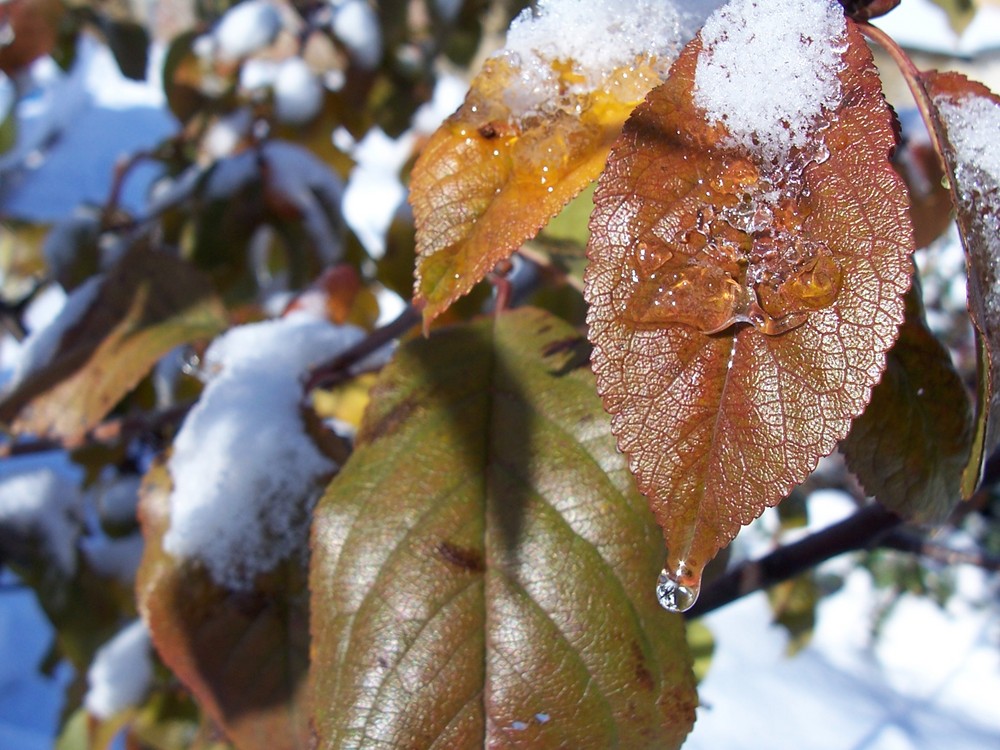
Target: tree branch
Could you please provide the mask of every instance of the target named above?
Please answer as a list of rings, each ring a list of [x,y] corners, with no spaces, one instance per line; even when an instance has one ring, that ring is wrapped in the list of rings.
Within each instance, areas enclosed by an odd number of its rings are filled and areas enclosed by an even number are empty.
[[[695,605],[684,615],[689,618],[699,617],[749,594],[789,579],[816,566],[820,563],[844,553],[874,546],[889,532],[903,523],[902,519],[879,505],[873,504],[863,508],[843,521],[786,546],[780,548],[760,559],[748,561],[730,570],[706,586]]]

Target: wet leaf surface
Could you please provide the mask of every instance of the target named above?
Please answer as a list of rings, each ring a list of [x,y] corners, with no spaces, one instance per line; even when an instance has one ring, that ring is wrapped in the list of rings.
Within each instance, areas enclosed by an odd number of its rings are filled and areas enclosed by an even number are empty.
[[[726,146],[723,125],[709,125],[691,99],[701,37],[686,47],[666,83],[652,91],[627,124],[596,190],[586,287],[597,384],[619,443],[665,534],[669,550],[667,571],[695,586],[706,563],[764,508],[778,503],[846,433],[852,419],[864,410],[903,317],[902,297],[908,286],[912,245],[905,188],[887,160],[895,141],[892,116],[884,102],[870,55],[854,25],[848,21],[848,42],[840,74],[842,99],[797,169],[771,177],[754,157]],[[777,187],[778,198],[760,196]]]
[[[972,413],[964,384],[952,364],[948,351],[927,328],[918,292],[914,287],[907,296],[907,315],[895,344],[888,354],[886,373],[874,390],[868,408],[854,423],[842,447],[848,466],[860,479],[867,493],[901,517],[922,523],[936,523],[944,520],[961,496],[961,478],[968,458],[972,433]]]
[[[170,477],[164,465],[155,464],[144,481],[139,514],[147,546],[136,582],[138,605],[160,657],[192,693],[206,712],[241,750],[289,750],[309,747],[309,730],[303,700],[309,657],[308,622],[309,615],[305,565],[299,560],[283,562],[271,573],[258,577],[255,589],[237,594],[215,585],[205,568],[175,558],[163,550],[162,540],[169,527]]]
[[[555,113],[515,117],[504,103],[503,93],[519,73],[505,58],[491,58],[474,81],[463,106],[437,130],[421,153],[411,176],[411,197],[417,229],[416,302],[424,305],[425,326],[487,275],[499,261],[507,259],[600,174],[611,145],[635,104],[660,79],[648,64],[638,65],[619,80],[636,89],[630,94],[600,90],[581,97],[578,116],[559,109]]]
[[[47,364],[28,374],[24,381],[0,402],[0,421],[13,422],[13,431],[75,439],[99,423],[132,388],[147,375],[158,359],[176,346],[201,338],[208,338],[226,328],[227,315],[203,276],[173,255],[138,245],[129,251],[100,283],[96,299],[80,320],[62,335],[57,350]]]
[[[436,333],[404,345],[376,383],[354,453],[316,509],[312,542],[312,712],[319,748],[428,747],[621,748],[678,747],[691,727],[696,699],[683,622],[659,608],[652,589],[663,556],[660,533],[615,448],[585,360],[586,343],[570,326],[545,313],[527,309]]]
[[[978,151],[995,149],[996,122],[1000,122],[1000,99],[981,84],[970,81],[960,74],[930,72],[922,76],[932,115],[944,149],[943,155],[950,177],[960,234],[966,253],[968,304],[979,347],[979,375],[976,426],[972,449],[963,483],[963,495],[968,498],[978,486],[984,462],[1000,443],[1000,396],[997,385],[1000,381],[1000,174],[991,171]],[[977,128],[981,139],[978,149],[974,144]],[[969,109],[968,119],[962,113],[964,109]]]

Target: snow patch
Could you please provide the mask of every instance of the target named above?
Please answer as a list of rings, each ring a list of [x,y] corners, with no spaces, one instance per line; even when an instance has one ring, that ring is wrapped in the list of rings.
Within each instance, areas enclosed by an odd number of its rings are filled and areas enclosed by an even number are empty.
[[[948,139],[952,146],[960,169],[979,169],[990,178],[991,185],[983,187],[1000,187],[1000,150],[996,146],[996,138],[1000,128],[1000,104],[982,96],[966,95],[955,101],[949,96],[935,97],[935,103],[946,124]]]
[[[102,720],[107,720],[127,708],[139,705],[149,688],[153,677],[150,636],[145,624],[139,619],[124,628],[108,642],[99,649],[87,673],[88,690],[84,699],[84,705],[91,714]]]
[[[316,116],[322,105],[324,97],[324,91],[319,79],[302,58],[292,57],[285,60],[279,65],[274,83],[275,113],[279,122],[295,125],[304,124]]]
[[[71,577],[76,568],[76,541],[80,533],[79,507],[82,500],[78,486],[68,478],[47,465],[0,476],[0,532],[29,540],[37,539],[61,573]]]
[[[378,17],[374,9],[364,0],[333,0],[334,14],[331,25],[334,35],[344,44],[353,60],[362,68],[371,69],[377,67],[382,57],[383,51],[381,30]]]
[[[58,315],[45,327],[31,333],[21,347],[20,356],[10,381],[7,385],[8,390],[12,390],[25,381],[27,377],[42,368],[49,363],[57,351],[64,335],[83,318],[97,298],[103,279],[103,275],[95,275],[76,288],[66,299],[65,303]]]
[[[250,588],[256,575],[267,571],[296,552],[306,550],[310,513],[326,478],[336,469],[335,464],[319,451],[305,430],[300,410],[303,393],[300,378],[310,367],[334,356],[364,337],[362,330],[293,315],[278,320],[237,327],[215,341],[205,354],[203,374],[207,381],[206,389],[178,433],[168,467],[174,484],[171,500],[171,525],[164,539],[164,549],[174,556],[201,560],[217,583],[235,589]]]
[[[734,0],[709,17],[701,31],[703,49],[698,58],[693,95],[695,104],[704,110],[707,121],[724,124],[730,135],[729,146],[746,149],[773,164],[784,163],[792,149],[806,147],[809,134],[825,111],[836,108],[842,92],[838,74],[844,66],[842,59],[846,23],[842,6],[833,0],[790,0],[780,3],[751,0]]]
[[[519,74],[504,93],[504,100],[515,118],[562,107],[564,100],[608,87],[610,77],[617,71],[634,65],[640,60],[650,60],[661,77],[665,77],[670,65],[679,53],[687,32],[693,33],[690,24],[673,3],[662,0],[539,0],[535,10],[525,9],[511,23],[505,47],[498,55],[505,58]],[[573,74],[581,79],[566,90],[556,67],[571,62]]]
[[[233,60],[246,57],[270,45],[274,40],[281,28],[281,17],[276,7],[266,0],[247,0],[232,7],[223,15],[215,29],[213,35],[220,57]]]

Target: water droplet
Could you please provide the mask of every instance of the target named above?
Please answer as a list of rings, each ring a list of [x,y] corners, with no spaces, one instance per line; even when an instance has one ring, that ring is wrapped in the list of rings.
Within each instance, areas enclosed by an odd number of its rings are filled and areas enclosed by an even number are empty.
[[[541,724],[547,723],[551,718],[549,714],[540,712],[535,714],[535,719]]]
[[[523,731],[528,728],[528,724],[522,721],[514,721],[510,726],[512,730],[517,731]]]
[[[700,592],[700,583],[687,566],[682,563],[672,574],[665,567],[659,575],[656,585],[656,595],[661,606],[668,611],[680,613],[688,610],[694,605]]]

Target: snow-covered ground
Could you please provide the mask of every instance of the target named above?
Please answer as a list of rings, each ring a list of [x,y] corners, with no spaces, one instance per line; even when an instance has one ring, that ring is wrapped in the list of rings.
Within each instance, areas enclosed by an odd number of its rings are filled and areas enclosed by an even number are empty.
[[[693,750],[823,749],[838,750],[964,750],[1000,748],[1000,625],[996,606],[980,606],[991,594],[980,571],[965,567],[957,572],[957,593],[944,610],[925,598],[905,596],[887,619],[877,640],[869,637],[870,618],[878,596],[867,571],[849,572],[844,587],[820,604],[817,629],[810,644],[791,659],[784,655],[788,636],[771,622],[771,612],[764,594],[752,595],[705,618],[717,644],[709,674],[699,689],[703,705],[686,748]],[[0,160],[0,207],[8,215],[47,222],[64,217],[80,202],[102,202],[107,196],[112,165],[120,154],[156,144],[176,127],[162,107],[162,93],[122,80],[106,52],[95,46],[84,49],[76,79],[62,81],[51,67],[41,66],[24,115],[32,121],[33,140]],[[71,676],[65,666],[46,677],[37,670],[51,644],[52,632],[30,593],[8,576],[0,578],[0,749],[33,750],[51,747],[64,689]],[[880,23],[903,43],[941,53],[968,55],[1000,48],[1000,9],[987,7],[961,38],[944,26],[941,11],[928,0],[909,0]],[[399,147],[374,135],[354,152],[367,160],[349,184],[344,203],[350,223],[376,248],[392,211],[374,217],[361,214],[365,206],[380,206],[367,198],[376,184],[402,194],[378,160],[403,161]],[[125,204],[140,206],[149,175],[130,178]],[[825,514],[830,522],[837,514],[835,500],[813,501],[814,520]],[[0,346],[0,371],[10,367],[18,347]],[[63,136],[52,148],[41,149],[57,131]],[[25,168],[10,171],[15,160]]]

